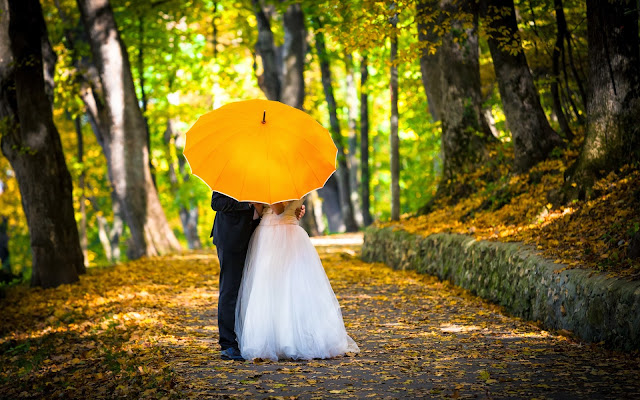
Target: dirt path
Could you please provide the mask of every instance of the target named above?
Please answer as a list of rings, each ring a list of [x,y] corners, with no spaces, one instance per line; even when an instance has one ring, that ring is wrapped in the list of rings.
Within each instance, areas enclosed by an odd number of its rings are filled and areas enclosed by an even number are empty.
[[[164,358],[176,372],[176,384],[192,398],[295,398],[305,399],[336,398],[553,398],[560,399],[583,398],[640,398],[640,357],[605,350],[595,345],[582,344],[570,338],[542,330],[535,325],[502,314],[499,309],[464,291],[430,277],[407,271],[395,271],[381,264],[364,263],[358,259],[360,235],[313,239],[342,307],[347,330],[362,349],[358,355],[327,360],[244,363],[220,360],[218,354],[216,318],[217,297],[216,260],[214,255],[198,255],[198,260],[212,265],[212,274],[204,284],[194,288],[167,306],[166,312],[181,328],[176,340],[166,344],[169,349]]]

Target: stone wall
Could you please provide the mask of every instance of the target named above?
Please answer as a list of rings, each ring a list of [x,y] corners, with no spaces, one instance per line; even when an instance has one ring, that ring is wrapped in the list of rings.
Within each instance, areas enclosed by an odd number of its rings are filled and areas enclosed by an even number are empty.
[[[382,262],[396,269],[413,269],[423,273],[437,276],[469,290],[478,296],[505,307],[512,314],[529,320],[540,321],[548,328],[569,330],[586,341],[599,342],[604,341],[608,346],[624,350],[640,350],[640,283],[607,277],[603,274],[588,270],[575,269],[563,270],[563,266],[544,259],[523,244],[479,241],[465,235],[435,234],[426,237],[408,233],[397,227],[378,228],[370,227],[365,232],[361,258],[369,262]]]

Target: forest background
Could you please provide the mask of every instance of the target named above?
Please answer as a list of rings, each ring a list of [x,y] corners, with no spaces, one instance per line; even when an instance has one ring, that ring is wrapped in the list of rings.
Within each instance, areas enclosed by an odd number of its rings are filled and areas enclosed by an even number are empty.
[[[305,227],[310,234],[355,231],[375,220],[394,220],[416,214],[431,215],[483,191],[485,199],[471,211],[500,210],[532,187],[523,187],[513,194],[513,179],[539,183],[549,171],[555,180],[522,216],[529,222],[554,214],[566,214],[566,206],[607,194],[597,184],[604,178],[611,185],[637,183],[640,101],[638,29],[638,5],[632,1],[516,0],[381,1],[155,1],[51,0],[18,2],[2,0],[3,14],[23,20],[22,28],[2,24],[3,54],[43,61],[34,65],[43,73],[42,82],[11,74],[20,63],[2,63],[3,101],[13,92],[21,106],[20,78],[37,86],[46,97],[28,100],[41,106],[49,99],[54,125],[47,128],[58,133],[72,188],[73,221],[81,254],[63,241],[39,247],[48,223],[63,215],[30,220],[24,211],[46,201],[41,193],[53,193],[46,184],[66,187],[64,175],[47,175],[46,163],[21,174],[18,166],[28,164],[32,148],[19,141],[26,137],[25,113],[14,130],[10,100],[3,107],[3,155],[0,159],[0,240],[5,275],[46,287],[69,281],[83,269],[185,248],[196,249],[213,246],[207,238],[214,218],[208,186],[191,175],[182,153],[184,133],[201,114],[232,101],[254,98],[278,100],[306,111],[330,129],[338,150],[338,171],[324,188],[308,196]],[[614,262],[630,258],[640,222],[636,206],[629,205],[614,241],[622,249]],[[67,250],[65,256],[42,263],[41,271],[56,270],[55,274],[34,274],[36,258]],[[41,46],[8,46],[8,39],[22,36]],[[38,30],[40,5],[46,29]],[[109,71],[114,64],[122,66],[119,75]],[[46,118],[45,114],[31,113],[30,119]],[[125,115],[122,127],[113,116]],[[125,101],[112,100],[120,90]],[[37,224],[43,236],[33,237]],[[460,219],[471,218],[467,208]],[[424,230],[431,220],[420,220]],[[56,154],[55,143],[46,150]]]

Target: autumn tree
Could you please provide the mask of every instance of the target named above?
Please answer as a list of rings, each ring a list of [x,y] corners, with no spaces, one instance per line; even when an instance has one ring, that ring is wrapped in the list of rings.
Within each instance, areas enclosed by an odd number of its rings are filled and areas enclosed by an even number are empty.
[[[85,266],[88,266],[88,250],[87,227],[87,222],[86,197],[85,191],[86,187],[86,174],[84,170],[82,170],[78,178],[79,202],[80,209],[79,234],[80,245],[83,255]],[[84,142],[81,118],[77,115],[73,121],[76,133],[77,145],[77,159],[80,164],[82,164],[84,160]]]
[[[481,3],[488,36],[487,40],[492,58],[504,111],[508,127],[512,134],[515,160],[514,164],[516,171],[526,171],[540,161],[546,159],[554,147],[562,144],[560,137],[550,126],[543,109],[522,46],[521,39],[517,24],[515,8],[513,0],[482,0]]]
[[[590,77],[587,100],[588,129],[578,161],[566,173],[568,191],[573,192],[571,197],[584,196],[589,190],[595,178],[606,172],[640,159],[640,66],[638,20],[638,6],[636,2],[623,0],[603,2],[595,0],[587,0],[588,51]]]
[[[438,0],[417,0],[416,6],[418,37],[421,47],[420,62],[421,76],[429,107],[429,111],[434,121],[439,121],[441,113],[441,104],[442,100],[440,58],[439,49],[441,33],[441,23],[443,19],[443,15],[440,11]]]
[[[551,86],[551,92],[553,103],[553,108],[558,120],[561,130],[565,137],[569,140],[573,138],[573,133],[571,129],[566,115],[563,109],[560,94],[560,83],[561,79],[560,66],[561,57],[564,58],[565,48],[565,41],[569,42],[567,26],[562,0],[554,0],[554,5],[556,20],[557,31],[555,44],[552,51],[552,70],[553,76]]]
[[[359,178],[358,174],[359,170],[359,161],[357,157],[358,145],[358,132],[357,119],[359,111],[358,96],[358,92],[356,86],[354,59],[352,54],[345,55],[346,77],[346,94],[348,133],[348,152],[347,157],[349,168],[349,178],[350,198],[353,209],[354,217],[358,226],[363,226],[363,213],[361,207]]]
[[[389,83],[390,93],[391,112],[390,119],[390,149],[391,195],[391,220],[398,220],[400,216],[400,176],[399,143],[398,128],[399,122],[398,99],[398,67],[397,63],[398,37],[397,29],[398,15],[394,12],[397,4],[393,2],[390,7],[392,14],[389,20],[391,26],[390,33],[390,85]]]
[[[43,53],[52,52],[39,0],[0,0],[0,118],[2,122],[1,148],[16,174],[31,238],[31,250],[33,258],[31,286],[53,287],[76,281],[85,270],[72,203],[72,188],[71,177],[67,168],[58,131],[53,122],[51,97],[47,94],[44,71],[54,68],[43,64]]]
[[[258,35],[255,45],[255,49],[256,53],[260,58],[262,66],[262,74],[257,76],[258,84],[261,89],[269,100],[279,101],[281,97],[281,75],[280,77],[281,66],[279,60],[278,50],[275,45],[270,18],[265,11],[259,0],[252,0],[257,23]]]
[[[65,47],[69,50],[73,67],[73,79],[77,84],[76,89],[84,107],[83,111],[74,109],[77,105],[69,109],[65,109],[66,114],[77,114],[81,111],[86,115],[86,119],[99,143],[104,148],[105,129],[107,129],[108,111],[102,96],[103,92],[98,70],[90,55],[81,50],[88,45],[86,36],[80,20],[73,22],[63,8],[62,3],[58,0],[54,0],[58,18],[62,22]],[[120,261],[120,239],[123,234],[124,228],[120,202],[113,192],[110,194],[112,217],[111,225],[103,214],[104,210],[95,196],[86,194],[90,189],[86,179],[86,173],[84,169],[85,149],[81,117],[76,115],[74,119],[74,125],[77,141],[77,159],[83,169],[79,174],[77,183],[80,193],[79,201],[81,218],[80,225],[80,240],[83,252],[87,252],[84,244],[88,241],[86,228],[87,212],[85,200],[89,202],[96,213],[96,218],[99,240],[103,248],[106,260],[111,263]],[[109,182],[112,183],[110,174],[106,173]]]
[[[180,78],[180,73],[187,68],[197,74],[202,73],[212,65],[223,66],[227,62],[228,54],[219,54],[218,48],[224,51],[226,36],[219,37],[218,27],[228,14],[222,17],[218,2],[205,2],[192,5],[182,2],[140,2],[127,8],[126,3],[118,2],[120,6],[125,5],[127,12],[123,15],[118,7],[114,11],[121,21],[120,28],[123,32],[123,40],[138,50],[131,52],[131,65],[139,101],[147,127],[149,148],[154,159],[150,164],[155,184],[161,192],[161,197],[174,199],[165,211],[179,215],[183,233],[189,249],[197,249],[201,247],[198,231],[198,222],[201,211],[197,205],[203,194],[197,189],[196,177],[192,177],[182,154],[183,137],[185,128],[183,124],[188,115],[172,97],[198,85],[212,84],[214,94],[224,79],[224,68],[220,68],[218,73],[210,74],[207,80],[194,78],[187,80]],[[185,51],[180,46],[181,41],[186,39],[185,35],[210,34],[213,27],[209,45],[202,43],[198,50],[190,49]],[[185,15],[199,15],[195,18],[207,20],[203,25],[182,24],[179,29],[166,29],[177,21],[186,21]],[[201,57],[208,61],[190,64],[192,57]],[[219,103],[218,96],[213,95],[213,106]],[[237,11],[227,10],[232,13],[242,12],[248,15],[248,10]]]
[[[8,225],[8,217],[0,215],[0,282],[8,282],[12,281],[15,277],[11,267],[10,260],[9,246]]]
[[[303,11],[300,4],[289,4],[283,15],[284,41],[282,49],[282,80],[280,101],[291,106],[299,109],[303,109],[305,91],[304,74],[305,53],[307,49],[306,30]]]
[[[304,20],[304,14],[300,4],[290,4],[286,9],[283,16],[283,24],[285,40],[281,47],[276,47],[273,35],[270,16],[259,0],[252,0],[254,10],[257,22],[258,36],[255,45],[255,50],[262,63],[262,74],[257,77],[259,86],[269,100],[279,101],[299,109],[303,109],[305,89],[304,82],[304,57],[307,49],[306,30]],[[318,226],[315,216],[314,203],[307,198],[305,204],[309,216],[301,221],[303,225],[310,235],[319,235]]]
[[[433,97],[430,103],[438,107],[431,114],[438,116],[442,122],[442,136],[443,174],[439,188],[445,191],[449,181],[454,180],[457,174],[471,170],[487,157],[487,144],[494,138],[482,110],[482,99],[480,87],[478,36],[478,10],[475,1],[444,0],[438,3],[422,1],[417,9],[421,32],[418,37],[423,43],[422,63],[423,67],[423,81],[427,95]],[[435,45],[435,54],[424,54],[433,51]],[[437,29],[442,31],[438,34],[434,33]],[[437,22],[439,27],[432,26]]]
[[[366,55],[361,57],[360,67],[360,148],[361,186],[362,209],[363,217],[363,223],[365,227],[370,225],[373,221],[371,213],[370,198],[370,182],[369,159],[369,104],[368,93],[366,86],[369,74],[368,69],[368,59]]]
[[[169,168],[168,173],[173,196],[179,197],[178,193],[179,177],[182,176],[182,183],[187,182],[191,179],[191,175],[186,167],[186,158],[182,155],[177,157],[178,169],[175,169],[171,146],[175,147],[176,140],[178,133],[175,131],[173,119],[168,117],[163,139],[167,147],[167,160]],[[187,243],[189,249],[201,249],[202,245],[198,233],[198,220],[199,212],[197,202],[190,196],[186,199],[180,199],[179,214],[184,233]]]
[[[100,131],[104,136],[100,140],[108,163],[109,173],[117,199],[121,203],[126,221],[131,233],[132,241],[128,251],[130,258],[136,258],[146,255],[154,255],[180,250],[180,245],[170,227],[160,204],[149,166],[149,154],[146,124],[139,106],[134,87],[127,50],[122,41],[108,0],[77,0],[95,63],[104,95],[106,114],[99,123],[103,127]]]
[[[304,101],[304,57],[307,46],[306,39],[306,31],[303,12],[300,4],[291,4],[286,8],[282,17],[284,32],[284,43],[281,47],[275,45],[271,24],[270,14],[272,10],[266,11],[259,0],[253,0],[253,5],[257,22],[258,36],[255,46],[256,53],[261,59],[263,73],[258,76],[258,84],[269,100],[280,101],[295,108],[302,109]]]
[[[345,147],[337,114],[337,107],[333,89],[332,76],[324,36],[321,30],[323,25],[319,17],[315,16],[312,19],[315,30],[315,44],[320,66],[322,78],[322,83],[329,112],[330,128],[333,140],[338,150],[338,154],[337,158],[338,164],[336,173],[338,178],[338,189],[340,198],[340,202],[346,230],[348,232],[354,232],[358,230],[354,214],[354,208],[351,199],[351,190],[350,179],[351,169],[346,156]]]

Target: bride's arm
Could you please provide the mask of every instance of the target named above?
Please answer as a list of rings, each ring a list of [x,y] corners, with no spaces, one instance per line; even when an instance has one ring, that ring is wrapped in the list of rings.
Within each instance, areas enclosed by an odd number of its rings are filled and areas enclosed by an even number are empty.
[[[260,203],[251,203],[254,207],[258,213],[259,216],[262,216],[264,208],[264,204]]]
[[[282,214],[283,213],[288,202],[279,202],[281,203],[277,203],[271,204],[271,207],[274,213],[278,215]]]

